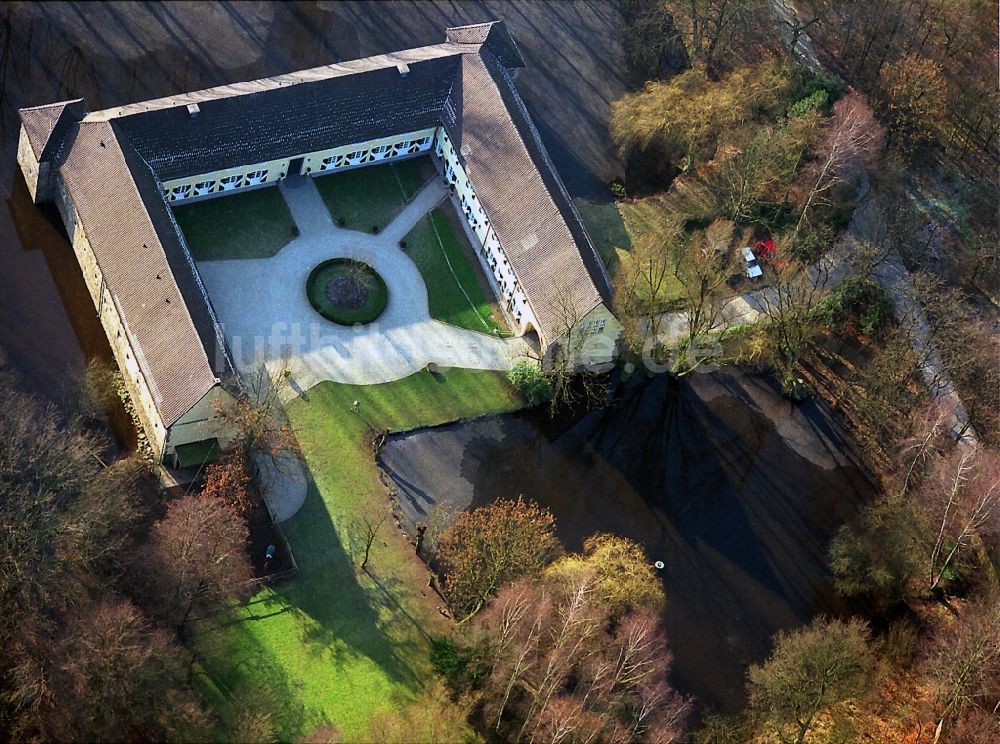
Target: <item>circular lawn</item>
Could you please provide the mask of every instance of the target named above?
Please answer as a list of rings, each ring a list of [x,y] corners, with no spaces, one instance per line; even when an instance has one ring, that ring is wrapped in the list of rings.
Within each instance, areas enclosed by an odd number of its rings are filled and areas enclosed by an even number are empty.
[[[306,289],[308,298],[314,309],[327,319],[335,323],[346,325],[370,323],[381,315],[388,303],[388,289],[382,277],[369,265],[349,258],[335,258],[320,263],[309,274]]]

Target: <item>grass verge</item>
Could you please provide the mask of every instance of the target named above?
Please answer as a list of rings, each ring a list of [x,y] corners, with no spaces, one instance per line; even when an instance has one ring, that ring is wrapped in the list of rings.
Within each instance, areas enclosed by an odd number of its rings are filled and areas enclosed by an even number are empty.
[[[612,271],[616,266],[618,250],[630,251],[632,243],[617,202],[599,203],[577,198],[574,202],[580,214],[586,229],[608,271]]]
[[[315,177],[314,182],[334,221],[343,227],[364,232],[382,231],[434,174],[434,167],[428,155],[406,160],[363,167],[348,171]]]
[[[631,251],[634,244],[655,238],[661,231],[666,207],[664,201],[658,197],[601,204],[581,199],[574,200],[577,208],[605,266],[613,278],[618,271],[631,271]],[[657,295],[656,305],[664,311],[675,309],[683,296],[683,287],[673,274],[667,274]]]
[[[457,230],[444,209],[452,210],[448,203],[438,207],[422,219],[404,239],[405,251],[418,267],[428,291],[429,312],[433,318],[475,331],[493,334],[502,329],[499,320],[502,316],[485,284],[485,278],[479,275],[479,265],[464,234]]]
[[[241,706],[272,712],[280,740],[299,740],[323,724],[333,724],[346,741],[364,741],[371,717],[421,699],[433,674],[429,661],[429,637],[446,632],[448,625],[435,609],[440,602],[427,586],[427,572],[404,537],[388,522],[378,535],[367,573],[357,569],[361,550],[354,527],[357,514],[370,503],[388,503],[368,442],[372,430],[400,431],[519,408],[524,402],[500,372],[445,368],[434,374],[424,371],[394,382],[369,387],[322,382],[287,408],[313,481],[301,512],[282,525],[301,568],[296,578],[262,591],[227,619],[197,624],[196,646],[205,675],[201,684],[231,728]],[[351,412],[354,400],[360,401],[359,414]]]
[[[267,187],[244,192],[240,192],[190,204],[181,204],[173,207],[176,219],[183,233],[193,258],[198,261],[271,257],[298,235],[298,230],[278,187]]]

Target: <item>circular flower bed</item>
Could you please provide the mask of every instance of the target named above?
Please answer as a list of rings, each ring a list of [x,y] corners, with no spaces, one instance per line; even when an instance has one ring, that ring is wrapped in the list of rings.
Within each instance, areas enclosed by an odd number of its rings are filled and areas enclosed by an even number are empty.
[[[335,323],[346,325],[370,323],[381,315],[388,303],[388,289],[383,279],[371,266],[348,258],[336,258],[322,262],[311,271],[306,286],[307,296],[314,309],[327,319]]]

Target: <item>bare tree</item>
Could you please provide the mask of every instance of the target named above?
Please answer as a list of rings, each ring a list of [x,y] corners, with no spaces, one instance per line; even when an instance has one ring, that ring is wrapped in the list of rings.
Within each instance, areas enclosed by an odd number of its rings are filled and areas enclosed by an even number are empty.
[[[820,144],[812,171],[811,183],[803,204],[795,230],[796,234],[807,220],[811,210],[821,204],[828,204],[831,191],[864,170],[873,166],[881,151],[884,139],[884,135],[869,105],[862,95],[851,91],[835,104],[831,118]]]
[[[947,434],[950,420],[953,415],[953,408],[946,400],[933,400],[923,410],[919,411],[911,418],[910,433],[899,445],[897,459],[901,479],[899,491],[901,495],[907,494],[914,481],[918,480],[934,457],[942,455],[948,442]]]
[[[713,68],[726,52],[740,52],[739,46],[750,44],[753,37],[751,29],[766,13],[765,4],[759,0],[667,0],[666,6],[671,11],[691,58],[708,68]]]
[[[819,324],[815,311],[819,304],[829,293],[829,273],[822,261],[810,267],[802,265],[793,259],[787,259],[777,270],[777,281],[757,293],[761,308],[767,319],[766,335],[771,349],[771,357],[780,374],[783,392],[789,396],[798,388],[798,376],[796,370],[807,345],[819,330]]]
[[[726,319],[724,312],[730,299],[726,284],[736,271],[740,258],[735,251],[730,250],[734,226],[729,220],[716,220],[703,231],[696,232],[691,238],[678,246],[674,262],[674,274],[681,286],[685,332],[672,371],[676,376],[685,376],[705,361],[706,357],[698,353],[700,345],[714,332],[722,328]]]
[[[969,551],[977,537],[1000,532],[1000,464],[995,456],[981,449],[958,444],[949,454],[937,457],[931,466],[927,479],[921,486],[916,496],[931,528],[929,553],[927,557],[927,589],[932,592],[938,589],[957,564]]]
[[[183,653],[168,633],[153,627],[137,608],[128,601],[109,596],[96,603],[86,602],[64,617],[58,632],[42,634],[27,626],[18,642],[9,648],[13,665],[8,696],[19,711],[17,725],[25,739],[28,731],[36,731],[41,739],[61,741],[113,741],[128,736],[140,739],[203,739],[208,733],[208,718],[184,683]]]
[[[224,399],[217,407],[216,412],[225,427],[235,435],[231,447],[241,453],[241,461],[251,468],[258,458],[264,458],[279,466],[282,458],[297,451],[297,442],[287,421],[282,404],[282,394],[288,384],[289,369],[286,362],[274,373],[261,363],[253,372],[243,376],[238,384],[233,386],[240,394]]]
[[[664,307],[662,296],[674,273],[674,263],[675,255],[673,245],[681,236],[681,227],[664,216],[654,227],[644,232],[642,238],[634,243],[632,248],[620,261],[615,274],[615,301],[618,314],[624,325],[626,342],[631,348],[640,348],[646,336],[657,337]]]
[[[151,610],[179,632],[183,631],[194,610],[212,611],[220,608],[222,603],[244,591],[252,575],[247,549],[248,531],[245,521],[235,509],[225,501],[200,495],[183,496],[170,504],[163,519],[152,527],[148,543],[140,551],[134,566],[137,582],[136,590]]]
[[[371,503],[364,506],[353,520],[355,530],[363,547],[363,555],[360,565],[361,570],[366,570],[372,546],[389,515],[389,511],[386,506]]]
[[[427,694],[410,703],[376,713],[369,723],[365,740],[385,744],[436,744],[440,742],[472,740],[467,720],[470,704],[464,697],[454,701],[449,696],[448,691],[441,682],[433,682]]]
[[[611,622],[607,605],[600,604],[602,592],[597,573],[557,571],[541,580],[527,578],[504,590],[477,621],[483,655],[490,724],[498,734],[516,742],[537,740],[670,742],[681,736],[690,704],[665,683],[671,659],[656,613],[629,613]]]
[[[593,353],[597,351],[596,357],[602,360],[610,356],[611,349],[594,347],[595,345],[612,344],[605,336],[591,334],[581,323],[584,318],[573,295],[573,287],[558,284],[554,288],[553,311],[556,316],[554,339],[550,344],[540,361],[552,390],[549,400],[549,411],[553,417],[560,407],[568,407],[578,403],[601,400],[604,392],[598,373],[607,370],[602,366],[595,369],[592,363]]]
[[[965,605],[955,622],[930,638],[920,668],[929,682],[935,704],[936,727],[934,741],[940,739],[946,723],[961,715],[964,710],[979,708],[995,719],[1000,703],[1000,599],[994,589]]]

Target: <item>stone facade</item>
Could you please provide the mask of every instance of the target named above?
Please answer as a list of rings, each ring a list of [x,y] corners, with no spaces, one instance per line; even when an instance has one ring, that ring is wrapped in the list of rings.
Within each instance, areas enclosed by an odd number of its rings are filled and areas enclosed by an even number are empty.
[[[25,128],[22,124],[20,128],[17,155],[17,161],[25,179],[30,194],[35,203],[52,200],[52,165],[48,160],[40,163],[35,159]]]
[[[176,445],[217,437],[223,447],[233,438],[219,423],[216,406],[229,394],[220,384],[214,387],[193,408],[170,427],[165,426],[157,410],[150,385],[136,358],[136,350],[130,338],[126,321],[113,295],[105,284],[101,269],[66,188],[57,174],[57,186],[54,200],[70,238],[71,245],[81,269],[84,280],[121,373],[140,424],[157,460],[162,461],[171,456]]]

